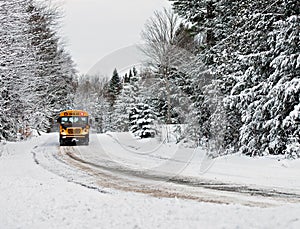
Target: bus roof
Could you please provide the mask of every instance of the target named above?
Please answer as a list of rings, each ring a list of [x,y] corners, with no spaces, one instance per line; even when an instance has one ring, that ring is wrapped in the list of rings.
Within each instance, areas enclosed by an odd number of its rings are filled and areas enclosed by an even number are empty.
[[[86,111],[80,110],[67,110],[60,112],[60,117],[65,116],[88,116],[88,113]]]

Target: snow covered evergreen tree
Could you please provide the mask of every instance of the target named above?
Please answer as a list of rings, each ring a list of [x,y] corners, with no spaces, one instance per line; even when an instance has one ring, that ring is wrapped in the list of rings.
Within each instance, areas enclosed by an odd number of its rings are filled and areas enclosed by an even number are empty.
[[[112,107],[114,104],[116,99],[120,92],[122,87],[121,82],[120,76],[119,75],[117,69],[114,69],[112,77],[109,82],[108,87],[108,94],[109,100]]]
[[[143,138],[155,137],[156,133],[154,126],[155,116],[153,111],[150,106],[144,103],[141,103],[137,104],[131,109],[130,114],[131,127],[130,130],[131,131],[137,136]]]
[[[241,110],[243,124],[241,130],[241,136],[240,140],[242,152],[249,155],[280,154],[284,154],[287,144],[296,140],[292,137],[298,132],[298,128],[290,121],[294,120],[289,116],[299,103],[299,90],[297,84],[299,73],[296,60],[299,55],[299,30],[295,26],[299,21],[299,14],[290,15],[291,11],[287,9],[296,2],[290,1],[281,4],[275,3],[263,9],[256,13],[250,15],[249,22],[241,32],[238,40],[241,48],[239,58],[240,66],[238,70],[240,75],[236,84],[231,93],[232,106],[237,107]],[[257,6],[253,2],[251,7]],[[287,128],[288,125],[291,129]]]
[[[230,126],[227,119],[225,127],[222,119],[220,121],[214,117],[219,116],[218,112],[229,113],[224,106],[223,99],[230,90],[224,82],[223,75],[218,73],[217,68],[223,64],[221,60],[223,56],[223,47],[225,47],[232,41],[227,39],[234,31],[233,25],[239,23],[235,15],[242,10],[235,1],[225,1],[227,0],[217,1],[206,0],[198,1],[179,1],[171,1],[176,12],[188,20],[193,24],[193,30],[198,40],[198,45],[195,58],[183,67],[189,86],[191,105],[190,107],[191,111],[188,126],[189,126],[187,135],[194,141],[199,143],[203,139],[208,140],[212,135],[212,126],[223,126],[223,132],[228,132],[228,129],[237,129]],[[223,141],[223,145],[231,145],[227,138],[219,141]],[[229,115],[222,115],[226,117]]]
[[[204,136],[214,137],[209,135],[212,126],[223,126],[225,148],[231,146],[240,147],[242,152],[251,155],[261,155],[267,153],[275,154],[287,152],[285,148],[292,149],[288,144],[294,147],[298,133],[297,120],[298,115],[297,111],[299,102],[297,80],[299,76],[298,62],[299,50],[299,29],[296,25],[299,21],[299,3],[295,1],[281,1],[277,2],[261,1],[242,2],[238,1],[194,1],[172,0],[174,9],[181,15],[193,23],[196,32],[202,33],[204,50],[198,54],[196,59],[191,65],[186,67],[189,76],[196,86],[192,97],[195,105],[199,110],[195,112],[199,125],[198,131],[200,139],[207,132]],[[215,118],[222,113],[228,121],[224,125]],[[210,108],[215,94],[219,94],[217,106]],[[205,83],[206,72],[212,77]],[[212,31],[212,36],[206,33]]]
[[[139,103],[140,97],[139,99],[140,93],[140,78],[137,73],[136,70],[133,71],[130,69],[127,80],[125,81],[126,78],[124,78],[124,83],[123,83],[121,91],[117,98],[115,102],[113,116],[113,122],[115,126],[115,130],[118,131],[129,131],[131,125],[130,122],[130,115],[131,111],[135,105]],[[136,72],[134,74],[134,76],[132,72]]]
[[[299,91],[298,87],[299,70],[297,67],[297,59],[299,56],[299,31],[296,25],[299,21],[299,15],[289,15],[287,10],[293,1],[283,4],[275,5],[269,10],[268,14],[260,14],[254,21],[258,26],[253,28],[260,31],[262,27],[266,28],[263,41],[259,41],[252,38],[253,42],[251,44],[255,54],[242,56],[242,60],[246,68],[244,75],[236,86],[234,92],[234,98],[239,98],[237,104],[243,111],[243,125],[241,135],[242,151],[247,154],[254,155],[261,155],[269,153],[274,154],[281,154],[285,152],[287,144],[295,142],[295,137],[299,131],[295,123],[295,108],[299,103]],[[252,35],[258,37],[257,32],[253,31]],[[290,117],[291,112],[294,116]]]

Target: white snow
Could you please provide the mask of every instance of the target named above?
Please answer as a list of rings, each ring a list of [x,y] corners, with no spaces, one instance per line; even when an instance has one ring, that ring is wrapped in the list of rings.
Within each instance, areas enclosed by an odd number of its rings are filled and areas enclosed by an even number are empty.
[[[59,149],[56,133],[35,138],[27,142],[0,144],[0,229],[21,228],[137,228],[296,228],[300,228],[300,203],[283,203],[274,207],[250,207],[237,204],[223,204],[205,203],[177,198],[157,198],[146,195],[105,188],[97,190],[89,189],[50,172],[34,162],[31,151],[36,150],[46,142],[51,146],[51,150]],[[277,158],[256,158],[252,159],[238,155],[224,157],[213,161],[206,159],[201,149],[191,152],[188,165],[181,170],[180,175],[190,177],[202,177],[217,180],[277,188],[293,191],[299,193],[300,187],[300,161],[289,161]],[[117,135],[100,135],[96,138],[92,138],[90,148],[94,150],[96,145],[101,141],[103,149],[110,150],[110,155],[112,159],[120,160],[129,167],[136,168],[152,168],[153,164],[161,162],[174,157],[180,160],[178,152],[179,147],[173,144],[165,144],[160,147],[151,140],[136,141],[127,134]],[[187,153],[190,151],[183,148]],[[187,158],[183,156],[182,161]]]

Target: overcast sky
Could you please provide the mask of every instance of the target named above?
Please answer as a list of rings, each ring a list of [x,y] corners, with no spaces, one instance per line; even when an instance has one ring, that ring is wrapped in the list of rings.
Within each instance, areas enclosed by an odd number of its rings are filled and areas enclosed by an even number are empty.
[[[164,7],[170,7],[170,3],[166,0],[59,0],[64,10],[65,17],[63,20],[64,24],[62,28],[62,32],[68,49],[74,60],[80,73],[85,74],[100,60],[111,53],[117,50],[140,42],[140,33],[147,19],[152,16],[155,10],[160,10]]]

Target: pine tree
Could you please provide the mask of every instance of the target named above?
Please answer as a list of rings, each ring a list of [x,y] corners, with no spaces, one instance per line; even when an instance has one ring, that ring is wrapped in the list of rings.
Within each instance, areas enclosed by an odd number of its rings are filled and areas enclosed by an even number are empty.
[[[122,85],[122,89],[120,93],[115,102],[113,116],[112,118],[115,125],[115,131],[129,131],[131,125],[130,120],[131,119],[130,115],[131,111],[135,105],[139,103],[140,99],[141,88],[140,81],[141,80],[139,75],[135,75],[135,76],[130,72],[132,72],[130,69],[129,74],[130,77],[128,82],[126,82]]]
[[[143,103],[139,103],[134,106],[130,112],[131,126],[130,131],[132,131],[135,135],[139,137],[144,138],[155,137],[156,133],[154,126],[155,117],[154,113],[151,108],[147,104]]]
[[[232,91],[232,105],[241,109],[243,126],[241,128],[241,151],[246,154],[251,155],[276,154],[283,154],[291,136],[294,136],[298,130],[294,128],[286,128],[285,124],[289,123],[290,127],[293,119],[288,116],[299,102],[298,93],[297,79],[299,75],[296,65],[296,60],[299,55],[299,34],[295,25],[297,20],[290,18],[297,18],[297,15],[289,15],[290,4],[296,4],[292,1],[274,4],[267,8],[261,9],[261,12],[254,15],[250,15],[250,19],[244,30],[240,33],[238,41],[241,48],[239,62],[240,66],[238,70],[242,73]],[[285,70],[285,64],[289,66],[288,71]],[[251,6],[258,6],[253,3]]]
[[[129,78],[129,82],[130,80],[133,76],[132,70],[130,69],[128,76]]]
[[[115,102],[112,123],[114,123],[114,129],[115,131],[124,132],[129,131],[130,124],[129,119],[129,113],[132,108],[132,107],[135,102],[135,97],[133,96],[131,87],[130,83],[125,83],[122,88],[122,90]]]
[[[203,138],[214,139],[217,134],[210,134],[215,132],[213,126],[225,126],[218,133],[224,132],[223,143],[226,148],[233,146],[238,147],[246,154],[253,155],[261,155],[265,153],[277,154],[285,152],[286,144],[295,145],[295,139],[298,133],[296,122],[299,101],[298,96],[297,75],[299,76],[297,65],[299,41],[299,31],[296,27],[299,15],[299,4],[295,1],[282,1],[271,3],[267,1],[253,1],[249,2],[233,1],[179,1],[173,1],[174,10],[194,24],[194,32],[199,33],[203,38],[203,51],[198,54],[196,60],[186,67],[189,77],[193,83],[193,94],[191,98],[194,102],[195,112],[195,118],[199,123],[199,128],[190,134]],[[220,113],[228,121],[224,124],[216,120]],[[211,95],[218,95],[217,100]],[[207,74],[211,80],[206,81]]]
[[[138,72],[135,66],[134,66],[132,70],[133,74],[133,76],[137,76]]]
[[[112,106],[114,105],[115,101],[121,90],[121,80],[117,71],[117,69],[114,69],[113,74],[108,86],[108,94],[109,100]]]
[[[236,130],[238,127],[232,127],[229,122],[218,124],[215,117],[218,117],[220,112],[226,117],[237,113],[226,109],[224,101],[225,96],[230,92],[230,88],[224,89],[229,85],[225,85],[227,81],[223,79],[223,75],[218,72],[218,67],[222,66],[223,56],[223,47],[227,47],[231,40],[226,40],[235,30],[234,25],[240,23],[235,16],[241,10],[242,12],[242,7],[237,7],[237,2],[224,0],[220,1],[203,0],[201,1],[179,1],[172,1],[174,10],[193,24],[191,31],[200,41],[196,47],[196,57],[182,68],[185,73],[187,85],[184,86],[188,89],[191,103],[189,116],[188,131],[187,135],[194,141],[198,143],[203,139],[206,141],[213,137],[213,126],[223,126],[224,130],[222,132],[226,133],[228,129]],[[228,139],[218,139],[218,141],[223,141],[223,146],[232,144]],[[229,135],[236,135],[236,133],[229,133]],[[223,119],[219,121],[223,122]]]

